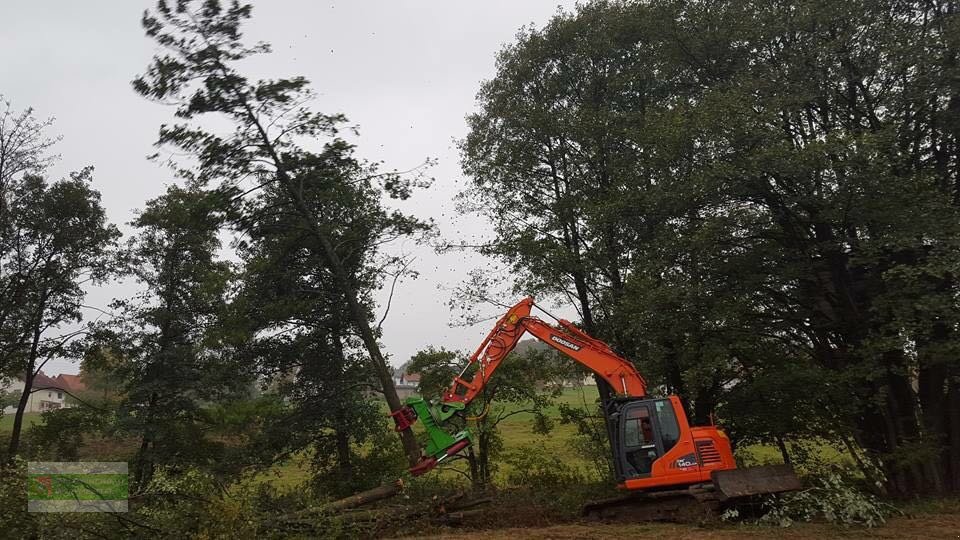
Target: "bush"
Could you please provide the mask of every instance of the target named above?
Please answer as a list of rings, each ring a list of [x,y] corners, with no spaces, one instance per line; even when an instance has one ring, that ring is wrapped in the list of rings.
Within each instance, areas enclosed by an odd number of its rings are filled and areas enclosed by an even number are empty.
[[[26,490],[26,463],[19,459],[14,459],[11,464],[0,464],[0,523],[2,527],[3,536],[11,538],[31,538],[36,536],[38,529],[34,515],[27,513]]]
[[[575,449],[577,453],[591,464],[597,475],[602,481],[612,482],[614,474],[613,464],[608,439],[601,412],[597,409],[591,412],[583,408],[572,407],[561,403],[558,408],[560,415],[560,423],[572,425],[576,427],[577,432],[570,442],[571,447]]]
[[[555,456],[545,455],[540,448],[525,446],[507,454],[505,461],[511,466],[511,470],[506,477],[508,485],[527,487],[537,491],[554,489],[566,486],[583,484],[587,482],[586,476],[580,468],[571,466]]]
[[[897,512],[894,507],[858,489],[855,484],[836,471],[829,471],[815,479],[813,487],[773,499],[764,504],[768,511],[760,520],[761,523],[789,526],[795,521],[811,521],[817,519],[824,519],[829,522],[842,525],[863,525],[869,527],[883,525],[886,517]]]
[[[408,466],[405,455],[393,431],[383,425],[381,429],[371,434],[366,444],[359,448],[354,447],[351,451],[351,469],[349,475],[345,475],[337,469],[335,456],[314,455],[312,466],[312,478],[310,484],[313,494],[320,499],[335,499],[347,496],[362,490],[370,489],[385,482],[391,482],[404,475]]]
[[[103,413],[83,407],[51,410],[42,414],[42,421],[33,425],[25,432],[24,451],[32,460],[75,461],[80,459],[79,453],[86,435],[94,434],[101,430],[106,422]]]

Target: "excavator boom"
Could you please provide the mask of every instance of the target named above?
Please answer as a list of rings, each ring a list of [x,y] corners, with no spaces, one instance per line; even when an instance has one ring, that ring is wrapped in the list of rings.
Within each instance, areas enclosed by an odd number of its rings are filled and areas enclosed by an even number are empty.
[[[533,298],[526,298],[511,308],[498,322],[471,357],[467,365],[441,399],[446,403],[455,402],[470,403],[488,382],[502,362],[525,334],[529,333],[544,343],[561,352],[602,377],[618,395],[641,397],[646,395],[646,383],[630,362],[620,357],[605,343],[591,337],[566,320],[560,319],[558,329],[529,314],[534,304]],[[464,374],[471,369],[476,370],[472,380],[464,380]]]

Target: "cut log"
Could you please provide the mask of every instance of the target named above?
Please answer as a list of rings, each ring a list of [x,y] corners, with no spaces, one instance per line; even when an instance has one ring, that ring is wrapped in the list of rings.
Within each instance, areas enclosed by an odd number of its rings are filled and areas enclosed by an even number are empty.
[[[446,512],[452,512],[461,511],[481,505],[490,503],[494,500],[489,497],[453,504],[446,505]]]
[[[322,505],[316,510],[324,512],[338,512],[392,497],[400,493],[403,488],[403,481],[398,479],[392,484],[385,484],[372,489],[355,494],[345,498]]]
[[[458,525],[471,520],[478,518],[483,515],[484,510],[480,509],[468,510],[449,513],[444,515],[437,519],[440,523],[451,525]]]

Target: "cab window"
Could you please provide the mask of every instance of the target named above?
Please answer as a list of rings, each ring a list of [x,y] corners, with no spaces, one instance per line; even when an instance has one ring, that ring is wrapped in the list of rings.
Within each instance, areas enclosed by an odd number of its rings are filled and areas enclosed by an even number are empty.
[[[656,401],[655,406],[655,411],[660,429],[661,435],[661,440],[663,447],[663,451],[666,452],[676,445],[680,437],[680,430],[677,419],[670,400],[666,399]]]
[[[630,409],[626,413],[626,420],[624,440],[626,446],[630,447],[643,446],[655,443],[649,411],[646,407],[639,407]]]

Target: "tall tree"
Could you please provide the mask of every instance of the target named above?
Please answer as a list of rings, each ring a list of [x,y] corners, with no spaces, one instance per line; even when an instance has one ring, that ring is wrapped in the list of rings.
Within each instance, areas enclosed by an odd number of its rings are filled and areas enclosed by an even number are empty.
[[[100,194],[89,186],[92,168],[87,168],[69,178],[49,184],[39,176],[26,176],[15,188],[8,208],[16,247],[4,263],[4,273],[22,282],[20,304],[11,309],[10,320],[20,321],[11,343],[4,343],[17,372],[24,378],[24,388],[19,400],[8,449],[11,458],[18,452],[23,419],[36,376],[48,359],[66,355],[69,346],[83,331],[67,331],[64,326],[81,321],[86,284],[103,282],[115,269],[114,248],[120,232],[107,221],[106,214],[100,203]]]
[[[685,67],[670,55],[663,41],[674,39],[667,29],[672,14],[653,3],[598,1],[580,5],[574,13],[559,13],[543,28],[525,28],[498,56],[496,77],[484,83],[478,97],[480,111],[467,119],[471,130],[461,144],[464,169],[471,179],[471,187],[460,197],[466,208],[486,216],[495,227],[495,237],[480,250],[506,263],[524,292],[564,298],[578,308],[585,331],[603,338],[627,356],[643,360],[646,351],[620,313],[632,273],[640,272],[661,247],[655,235],[665,218],[661,200],[653,194],[662,174],[676,174],[661,167],[664,142],[672,142],[654,127],[659,112],[695,95],[696,82]],[[711,389],[720,384],[720,377],[707,374],[693,384],[684,384],[678,358],[668,356],[665,362],[652,361],[669,387],[698,402],[709,412],[715,404]],[[660,340],[665,349],[681,348],[665,333]],[[606,383],[597,379],[603,400],[610,395]]]
[[[118,317],[102,326],[98,346],[85,361],[87,369],[97,369],[123,381],[118,417],[119,427],[139,438],[140,443],[134,461],[134,476],[141,489],[148,483],[157,465],[216,459],[220,444],[205,436],[204,405],[225,401],[246,389],[251,373],[237,366],[221,323],[225,315],[227,289],[232,273],[229,264],[216,258],[220,245],[218,235],[223,217],[219,209],[219,197],[192,186],[184,188],[173,186],[162,196],[149,202],[133,224],[140,231],[128,244],[129,269],[144,291],[132,298],[115,301]]]
[[[319,480],[344,491],[363,479],[355,475],[356,447],[363,444],[382,427],[384,419],[376,403],[368,399],[370,389],[378,386],[363,353],[363,344],[351,330],[350,313],[340,301],[336,281],[322,257],[322,250],[301,215],[288,205],[285,193],[275,185],[267,186],[239,212],[237,225],[244,234],[236,246],[245,264],[244,285],[236,304],[252,335],[251,363],[260,366],[265,380],[281,380],[278,390],[293,405],[287,417],[278,422],[278,428],[297,435],[286,437],[285,451],[312,450]],[[372,171],[354,159],[349,145],[331,145],[319,157],[325,161],[321,168],[329,181],[304,183],[303,197],[318,208],[326,201],[337,201],[336,215],[327,214],[326,219],[336,220],[341,226],[331,231],[339,255],[365,303],[382,278],[383,259],[378,253],[377,245],[417,224],[402,216],[383,214],[378,200],[380,192],[371,185]],[[334,209],[327,203],[328,212]]]
[[[174,4],[160,0],[154,12],[144,13],[143,24],[147,34],[166,51],[156,57],[146,73],[133,82],[136,91],[148,98],[177,104],[176,116],[186,123],[161,126],[158,146],[175,146],[197,157],[196,179],[220,184],[224,191],[238,197],[251,190],[241,186],[241,180],[252,179],[255,189],[274,183],[282,191],[286,204],[301,217],[334,281],[339,297],[350,315],[351,327],[360,337],[391,411],[402,407],[393,384],[390,368],[378,342],[377,330],[372,321],[372,305],[364,299],[362,287],[350,272],[333,240],[341,224],[327,217],[337,215],[338,200],[307,200],[303,186],[311,182],[338,182],[339,177],[328,174],[324,158],[301,143],[326,136],[327,146],[343,144],[335,138],[344,117],[313,112],[304,105],[311,97],[307,80],[301,77],[287,79],[251,81],[237,69],[238,63],[252,55],[269,52],[268,44],[245,45],[241,38],[241,24],[251,16],[251,6],[234,1],[225,6],[215,0],[195,1],[179,0]],[[407,197],[412,184],[396,174],[379,177],[381,189],[393,197]],[[217,114],[228,121],[233,129],[228,135],[220,136],[190,121]],[[410,429],[399,433],[410,463],[418,461],[420,450]],[[414,231],[403,229],[402,234],[408,235]]]
[[[605,332],[639,361],[650,379],[692,398],[691,414],[701,422],[713,411],[737,411],[740,435],[778,438],[803,435],[805,424],[883,464],[892,492],[957,490],[960,422],[956,385],[958,228],[957,211],[957,6],[952,2],[784,2],[767,6],[736,0],[708,2],[654,2],[593,2],[554,19],[545,29],[526,32],[502,54],[498,76],[481,90],[482,113],[473,119],[464,149],[466,170],[474,177],[475,189],[468,197],[493,219],[498,235],[489,250],[535,281],[574,291],[561,208],[577,219],[584,274],[593,277]],[[603,191],[598,183],[565,181],[592,176],[555,174],[564,163],[586,163],[602,155],[613,156],[616,190]],[[747,398],[790,384],[816,386],[816,396],[780,391],[770,399],[793,404],[785,415],[753,414]],[[616,287],[606,260],[596,207],[615,223],[613,238],[621,242],[623,287]],[[584,136],[592,124],[615,140],[604,154]],[[589,32],[606,14],[617,14],[613,28],[632,28],[632,32]],[[566,200],[547,188],[555,177],[574,187]],[[606,83],[584,91],[598,66]],[[602,106],[589,108],[589,96],[597,96]]]
[[[0,328],[0,374],[8,374],[4,371],[10,367],[10,358],[28,337],[22,318],[15,315],[26,297],[29,280],[11,262],[17,255],[16,248],[17,232],[10,215],[10,208],[15,198],[17,186],[23,182],[25,175],[41,175],[54,158],[49,152],[55,140],[47,136],[46,132],[52,124],[52,119],[38,120],[31,107],[16,113],[11,103],[0,98],[4,109],[0,116],[0,259]]]

